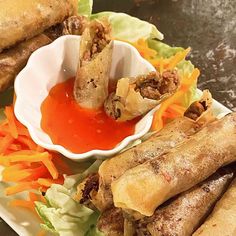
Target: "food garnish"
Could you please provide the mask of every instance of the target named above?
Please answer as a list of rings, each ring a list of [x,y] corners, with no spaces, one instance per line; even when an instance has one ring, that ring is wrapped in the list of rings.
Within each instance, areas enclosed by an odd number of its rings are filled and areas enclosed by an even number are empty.
[[[5,193],[8,195],[12,195],[24,191],[28,191],[34,189],[44,193],[53,183],[63,183],[64,179],[63,174],[68,173],[68,168],[61,158],[59,154],[52,153],[34,143],[30,136],[28,131],[16,118],[13,111],[13,106],[7,106],[5,110],[6,119],[1,122],[0,127],[0,164],[4,167],[2,171],[2,180],[6,182],[10,182],[14,184],[6,188]]]

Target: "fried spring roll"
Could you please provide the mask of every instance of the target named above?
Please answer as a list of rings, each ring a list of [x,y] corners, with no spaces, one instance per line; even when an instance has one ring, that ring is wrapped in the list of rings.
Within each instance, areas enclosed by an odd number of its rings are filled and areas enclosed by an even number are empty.
[[[234,181],[226,192],[216,205],[213,211],[207,220],[203,224],[193,235],[194,236],[235,236],[236,234],[236,179],[234,179]]]
[[[133,211],[146,216],[151,216],[157,207],[170,198],[192,187],[214,173],[218,169],[222,166],[232,162],[236,160],[236,113],[232,113],[221,119],[209,124],[201,130],[192,136],[186,141],[172,150],[168,153],[137,166],[127,171],[119,178],[111,183],[114,205],[122,208],[132,214]]]
[[[124,219],[122,211],[120,209],[112,207],[113,208],[109,209],[102,213],[98,220],[97,225],[98,229],[102,232],[103,232],[105,236],[124,236]]]
[[[219,170],[213,175],[202,183],[197,185],[189,190],[181,194],[177,198],[173,200],[169,203],[165,204],[156,210],[153,216],[144,218],[138,222],[137,227],[137,231],[138,235],[165,236],[173,235],[178,236],[190,236],[196,229],[204,220],[210,212],[212,208],[216,202],[222,195],[225,191],[232,180],[234,175],[235,169],[231,169],[230,167],[226,167]]]
[[[35,50],[45,45],[50,43],[51,41],[46,35],[42,34],[40,35],[35,37],[31,39],[21,43],[14,47],[10,49],[6,50],[0,54],[0,92],[4,90],[10,85],[13,83],[15,77],[26,64],[29,57]]]
[[[113,43],[111,40],[111,28],[107,21],[101,22],[102,21],[93,20],[85,29],[83,33],[81,38],[80,49],[80,58],[75,81],[74,88],[74,95],[75,99],[80,106],[86,108],[93,109],[97,109],[103,106],[104,102],[108,95],[108,88],[109,76],[112,58],[112,53]]]
[[[8,87],[13,83],[15,77],[26,64],[31,54],[37,49],[51,42],[57,38],[63,35],[68,34],[82,34],[87,21],[86,17],[78,16],[72,16],[67,19],[62,23],[55,26],[51,27],[42,34],[34,37],[25,41],[20,43],[12,48],[4,50],[0,55],[0,92],[4,91]]]
[[[60,23],[65,19],[77,12],[77,0],[12,0],[8,0],[6,1],[0,1],[0,9],[2,9],[0,12],[0,52],[4,49],[12,46],[26,39],[29,39],[43,32],[50,27],[58,23]]]
[[[169,124],[163,129],[158,133],[154,135],[147,140],[140,144],[114,157],[103,162],[99,169],[99,186],[98,193],[93,196],[92,200],[94,204],[98,209],[102,211],[109,207],[113,204],[113,200],[111,190],[111,183],[118,178],[128,170],[138,165],[143,163],[148,160],[152,159],[163,154],[176,146],[181,142],[187,139],[192,134],[196,132],[200,127],[191,120],[185,117],[175,120]]]
[[[142,75],[135,78],[123,78],[118,81],[116,91],[115,93],[111,93],[104,105],[106,113],[110,116],[118,121],[123,121],[130,120],[146,113],[155,107],[159,104],[166,98],[173,94],[177,89],[179,85],[179,77],[176,70],[171,71],[164,71],[161,76],[159,72],[151,72],[147,75]]]
[[[99,169],[99,187],[97,195],[94,191],[91,198],[93,203],[100,211],[104,211],[105,209],[110,208],[113,203],[112,195],[110,187],[113,180],[115,180],[125,173],[125,171],[154,158],[161,155],[185,140],[191,135],[195,133],[201,129],[202,125],[208,122],[211,122],[213,118],[212,113],[212,99],[211,95],[208,91],[204,91],[203,97],[201,98],[199,102],[195,102],[194,105],[191,105],[191,114],[189,119],[188,117],[190,112],[186,112],[185,117],[177,119],[168,124],[159,132],[153,135],[147,140],[140,144],[114,157],[103,162]],[[203,105],[200,113],[198,107],[202,105],[200,104],[204,102],[204,107]],[[199,116],[195,121],[190,118],[195,114],[194,117]],[[82,197],[82,202],[87,200],[87,196]],[[84,191],[88,193],[87,189]],[[90,182],[90,179],[86,180]]]
[[[44,32],[50,39],[54,40],[63,35],[82,35],[83,32],[88,22],[88,20],[86,17],[82,16],[72,16],[63,21],[63,22],[51,27]]]

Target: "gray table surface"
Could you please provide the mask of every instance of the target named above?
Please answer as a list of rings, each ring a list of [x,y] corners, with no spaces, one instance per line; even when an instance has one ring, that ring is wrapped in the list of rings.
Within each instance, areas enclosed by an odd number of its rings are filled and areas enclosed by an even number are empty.
[[[209,88],[212,93],[214,98],[236,112],[236,0],[143,0],[94,0],[94,12],[108,10],[120,12],[124,12],[148,21],[156,25],[165,36],[164,42],[174,46],[192,47],[191,61],[201,70],[201,75],[198,88],[203,89]],[[6,223],[0,219],[0,236],[11,236],[16,235]]]

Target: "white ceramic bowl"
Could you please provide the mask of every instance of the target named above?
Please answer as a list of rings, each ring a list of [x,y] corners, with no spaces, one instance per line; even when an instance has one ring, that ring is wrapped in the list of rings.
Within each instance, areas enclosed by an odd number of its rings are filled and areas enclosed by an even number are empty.
[[[40,107],[43,101],[47,96],[51,88],[58,83],[63,81],[75,75],[78,62],[80,40],[80,36],[64,36],[59,38],[49,45],[41,48],[32,54],[25,68],[20,72],[15,81],[15,90],[17,97],[15,105],[15,114],[18,120],[24,124],[27,127],[34,142],[47,149],[56,151],[73,160],[83,160],[93,156],[101,158],[110,156],[120,151],[131,142],[141,137],[148,132],[151,126],[154,110],[151,111],[138,122],[135,127],[135,133],[121,141],[116,147],[110,150],[94,150],[84,153],[73,153],[60,145],[53,144],[50,138],[41,128],[40,124],[42,115],[41,114]],[[155,69],[150,63],[143,59],[135,48],[128,44],[120,41],[115,41],[113,51],[112,66],[110,74],[110,79],[115,79],[130,76],[135,76],[147,73],[151,71],[155,71]]]

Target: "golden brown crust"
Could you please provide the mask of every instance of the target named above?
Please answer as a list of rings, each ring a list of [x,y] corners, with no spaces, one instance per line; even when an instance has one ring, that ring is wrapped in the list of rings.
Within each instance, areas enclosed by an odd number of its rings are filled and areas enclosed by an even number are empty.
[[[200,126],[187,118],[183,117],[175,120],[167,125],[159,132],[155,134],[147,140],[140,144],[114,157],[103,162],[99,169],[99,189],[98,193],[95,197],[97,202],[95,204],[98,209],[103,210],[111,206],[113,202],[111,191],[110,187],[112,182],[117,179],[128,170],[136,166],[163,154],[169,151],[169,149],[176,147],[179,143],[185,140],[200,129]]]
[[[236,235],[236,178],[223,196],[216,205],[213,211],[209,217],[203,224],[193,235],[194,236],[232,236]]]
[[[134,210],[146,216],[151,216],[154,212],[156,208],[168,199],[190,188],[205,179],[216,171],[220,167],[236,160],[236,113],[231,113],[220,120],[209,124],[197,133],[189,138],[188,140],[171,151],[167,154],[162,156],[162,158],[158,157],[144,163],[127,171],[117,180],[111,183],[114,203],[116,207],[120,207],[126,209]]]
[[[33,37],[43,32],[50,27],[56,24],[61,22],[68,17],[76,13],[77,5],[77,0],[17,0],[9,0],[7,1],[0,1],[0,9],[5,9],[0,12],[0,52],[4,49],[12,46],[19,42]]]
[[[93,109],[97,109],[103,106],[104,102],[108,95],[108,86],[113,46],[113,42],[111,40],[110,29],[110,25],[107,24],[107,22],[96,21],[92,21],[86,28],[83,33],[81,38],[80,45],[80,58],[78,67],[74,87],[74,95],[75,99],[80,106],[84,108]]]
[[[218,171],[212,176],[202,183],[197,185],[189,190],[183,193],[175,199],[156,210],[153,216],[141,220],[141,224],[146,226],[137,230],[141,231],[147,227],[148,232],[153,236],[159,236],[157,235],[166,236],[172,235],[181,236],[187,236],[191,235],[207,216],[211,210],[215,203],[221,196],[224,192],[232,180],[234,175],[234,168],[232,171],[229,166],[228,168],[224,168]]]
[[[37,49],[45,45],[50,43],[51,41],[46,35],[42,34],[40,35],[35,37],[19,44],[11,49],[5,50],[0,54],[0,92],[5,90],[9,85],[13,83],[15,77],[26,64],[30,55]]]
[[[100,231],[104,233],[105,236],[123,236],[124,234],[124,220],[122,210],[117,208],[112,207],[112,208],[103,212],[100,217],[98,221],[97,226]]]

